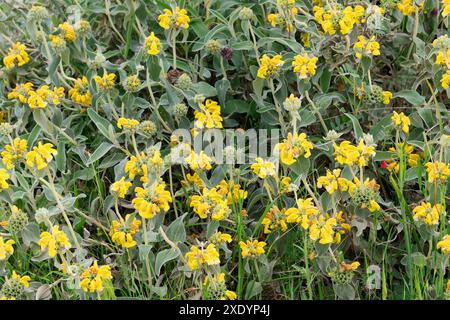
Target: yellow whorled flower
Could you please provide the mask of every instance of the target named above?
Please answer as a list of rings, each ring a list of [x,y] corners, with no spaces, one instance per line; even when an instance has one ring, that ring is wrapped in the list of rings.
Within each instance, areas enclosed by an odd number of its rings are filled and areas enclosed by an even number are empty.
[[[47,167],[48,163],[52,160],[53,156],[57,156],[57,150],[52,147],[54,146],[50,143],[43,144],[42,142],[38,142],[38,146],[33,147],[33,150],[26,154],[26,163],[28,167],[32,168],[36,167],[39,171]]]
[[[59,28],[65,40],[69,42],[73,42],[76,40],[77,36],[74,28],[67,22],[65,22],[61,24],[60,23]]]
[[[82,78],[78,78],[75,82],[74,87],[69,90],[69,96],[71,100],[82,105],[87,107],[91,105],[92,101],[92,96],[89,90],[89,84],[87,79],[84,75]]]
[[[305,79],[315,75],[316,71],[316,66],[318,59],[317,57],[309,57],[307,53],[302,54],[304,55],[296,55],[294,58],[293,63],[292,61],[293,71],[298,75],[300,79]]]
[[[104,72],[102,77],[101,77],[98,75],[94,76],[94,78],[93,78],[100,90],[105,91],[111,90],[114,87],[115,83],[116,75],[113,73],[109,73],[105,71]]]
[[[408,16],[414,14],[416,9],[416,7],[419,11],[422,10],[424,5],[425,1],[423,1],[417,6],[415,5],[414,0],[402,0],[397,3],[397,7],[400,12],[405,16]]]
[[[213,220],[222,220],[228,217],[231,211],[231,210],[228,206],[227,197],[217,191],[217,188],[208,189],[204,187],[201,195],[195,195],[191,196],[189,200],[190,204],[194,211],[199,217],[203,219],[210,218]]]
[[[430,225],[438,225],[439,223],[440,214],[444,212],[442,205],[438,204],[432,206],[431,203],[427,202],[422,202],[420,205],[416,206],[413,210],[413,217],[415,221],[423,221],[425,224]]]
[[[414,167],[418,165],[421,158],[420,154],[416,153],[414,153],[414,146],[412,145],[406,144],[403,149],[403,151],[407,156],[407,162],[410,167]],[[389,172],[393,171],[398,174],[400,168],[400,164],[396,161],[392,160],[387,160],[387,165],[388,163],[387,169]],[[391,147],[390,149],[389,147],[389,152],[396,154],[398,153],[397,149],[395,147]]]
[[[195,171],[200,170],[209,170],[213,167],[212,166],[211,164],[213,160],[202,151],[198,154],[194,152],[196,151],[191,150],[189,156],[185,158],[186,163],[188,164],[191,169]]]
[[[229,243],[233,242],[232,241],[232,237],[231,235],[227,233],[223,233],[219,231],[216,231],[209,239],[210,242],[214,244]]]
[[[450,84],[450,70],[447,70],[442,76],[441,81],[441,85],[444,89],[448,89]]]
[[[270,161],[266,161],[259,157],[258,156],[255,160],[256,162],[251,165],[251,168],[256,175],[261,179],[265,179],[269,176],[276,176],[275,165],[274,163]]]
[[[7,69],[11,69],[17,66],[20,67],[24,65],[30,61],[29,55],[26,51],[26,46],[19,42],[15,42],[8,50],[8,54],[3,58],[3,62],[5,66]]]
[[[122,178],[118,181],[114,182],[111,186],[111,191],[115,193],[120,198],[124,198],[129,188],[132,184],[131,182],[125,180],[125,177],[120,177]]]
[[[442,240],[437,243],[437,249],[442,251],[443,254],[449,254],[450,252],[450,234],[449,236],[448,234],[444,236],[443,240]]]
[[[161,47],[161,43],[159,38],[155,36],[154,32],[151,32],[150,34],[145,40],[144,46],[148,55],[156,55],[160,53]]]
[[[297,207],[290,208],[285,211],[286,219],[287,223],[296,223],[301,225],[303,229],[307,230],[308,229],[313,218],[317,216],[319,212],[318,208],[314,205],[312,197],[305,199],[297,199]]]
[[[442,162],[436,161],[432,162],[429,162],[425,164],[429,182],[432,183],[436,181],[439,182],[445,182],[448,178],[450,175],[450,168],[449,164],[446,164]]]
[[[374,147],[365,145],[364,140],[361,138],[357,147],[353,145],[348,141],[342,141],[338,147],[334,142],[334,155],[335,159],[339,164],[344,165],[353,166],[351,165],[366,166],[370,158],[374,156],[376,152]]]
[[[373,36],[369,39],[367,39],[363,36],[361,35],[359,36],[358,37],[358,41],[354,44],[353,49],[354,47],[356,57],[361,60],[362,56],[376,56],[380,55],[380,44],[375,40],[375,36]]]
[[[172,11],[168,9],[164,9],[163,11],[164,13],[158,16],[159,25],[163,28],[167,30],[174,27],[187,29],[189,26],[190,19],[185,9],[181,9],[177,6],[176,9],[175,13]]]
[[[135,192],[136,196],[132,201],[133,206],[138,212],[140,216],[146,219],[150,219],[162,211],[167,212],[170,208],[170,203],[172,202],[172,198],[170,192],[165,190],[166,184],[162,181],[158,183],[155,183],[151,186],[147,188],[143,188],[139,187],[135,188]]]
[[[334,238],[335,232],[333,228],[338,224],[335,218],[327,218],[323,215],[319,215],[317,219],[312,220],[309,229],[310,238],[314,241],[319,240],[319,244],[329,244],[334,242]]]
[[[185,254],[185,257],[187,261],[188,265],[192,271],[198,270],[200,268],[204,265],[212,266],[213,265],[220,265],[220,260],[219,253],[216,248],[214,244],[209,244],[206,248],[194,246],[191,246],[190,251]]]
[[[258,78],[267,79],[274,78],[278,73],[282,66],[283,66],[284,62],[281,55],[276,55],[272,58],[271,59],[268,55],[264,54],[261,59],[261,64],[259,70],[258,68],[257,76]]]
[[[392,92],[388,91],[382,91],[383,103],[383,104],[388,105],[390,102],[393,96]]]
[[[232,203],[237,203],[246,199],[248,194],[244,189],[241,189],[241,185],[235,183],[232,179],[228,182],[224,180],[223,180],[219,183],[218,188],[218,192],[222,194],[223,196],[227,198],[227,201],[229,205],[234,204]]]
[[[321,26],[324,32],[330,35],[334,35],[338,31],[344,35],[350,33],[355,25],[361,23],[364,17],[365,11],[364,7],[358,5],[354,7],[348,6],[344,8],[341,4],[333,4],[331,8],[327,4],[327,6],[313,6],[314,15],[315,19]]]
[[[305,158],[309,158],[311,155],[311,151],[313,148],[313,144],[307,139],[307,135],[304,133],[299,134],[297,133],[292,134],[290,131],[287,138],[281,143],[279,143],[275,146],[275,150],[280,152],[280,158],[282,163],[286,165],[290,165],[294,164],[299,157],[302,156]]]
[[[41,248],[41,252],[48,248],[48,255],[52,258],[56,256],[58,252],[69,249],[71,245],[67,236],[64,231],[60,230],[58,225],[54,225],[50,232],[45,231],[40,234],[40,239],[38,243]]]
[[[345,272],[354,271],[358,269],[360,265],[361,264],[357,261],[356,261],[349,264],[342,262],[339,267],[339,272]]]
[[[205,278],[203,285],[207,287],[207,290],[213,300],[224,300],[228,299],[230,300],[234,300],[238,297],[234,291],[227,290],[225,282],[225,273],[220,273],[215,275],[210,275],[208,274]]]
[[[94,261],[93,265],[87,269],[81,274],[81,278],[80,287],[82,289],[86,292],[94,293],[95,292],[99,293],[103,291],[104,287],[106,281],[112,279],[111,269],[109,265],[98,266],[98,262]]]
[[[16,273],[16,271],[13,271],[12,276],[12,278],[16,280],[21,283],[24,287],[24,288],[28,288],[29,286],[29,281],[31,280],[30,276],[22,276]]]
[[[15,88],[9,93],[7,97],[11,100],[15,100],[19,101],[24,104],[27,103],[29,92],[33,90],[33,85],[30,81],[26,83],[22,84],[16,84]]]
[[[28,97],[27,102],[30,108],[35,109],[46,108],[48,104],[58,105],[60,103],[60,99],[64,97],[64,87],[56,87],[52,90],[46,85],[39,87],[36,91],[30,90],[28,93]]]
[[[241,241],[240,240],[239,245],[241,249],[241,253],[243,258],[249,257],[250,258],[254,258],[261,255],[265,253],[265,251],[264,247],[266,246],[266,242],[255,240],[248,240],[245,242]]]
[[[264,234],[268,234],[274,231],[281,230],[281,232],[285,232],[287,229],[287,223],[286,218],[287,218],[285,213],[286,209],[284,208],[280,210],[275,204],[273,207],[271,207],[264,218],[261,223],[264,227]]]
[[[121,118],[118,119],[117,123],[117,127],[120,129],[132,130],[136,128],[139,124],[139,121],[134,119],[129,119],[121,117]]]
[[[301,32],[300,39],[302,43],[304,48],[309,48],[310,46],[310,34],[305,32],[303,32],[302,34]]]
[[[201,111],[195,111],[194,114],[196,120],[195,123],[195,127],[199,129],[206,128],[210,129],[213,128],[223,128],[222,123],[223,119],[221,116],[221,108],[219,104],[215,101],[208,98],[205,103],[200,104]]]
[[[340,169],[335,169],[332,171],[328,169],[325,176],[320,176],[317,181],[317,187],[320,188],[325,187],[326,191],[330,194],[332,194],[337,191],[343,192],[348,191],[349,187],[351,183],[350,181],[344,178],[340,177],[341,171]]]
[[[144,152],[140,152],[142,153],[137,157],[138,156],[131,156],[130,160],[128,160],[126,164],[124,169],[126,174],[128,174],[130,179],[133,180],[135,179],[136,175],[141,176],[140,181],[144,183],[148,182],[148,164],[147,166],[148,157]]]
[[[405,133],[409,133],[410,120],[402,111],[399,115],[395,110],[391,118],[393,123],[396,127],[400,129]]]
[[[442,11],[442,15],[443,17],[447,17],[450,13],[450,0],[442,0],[443,9]]]
[[[27,140],[18,138],[15,138],[12,142],[12,144],[5,145],[5,150],[1,152],[2,161],[8,170],[10,170],[14,168],[18,160],[22,159],[27,149]]]
[[[9,188],[9,185],[7,181],[10,177],[10,176],[6,169],[2,168],[0,168],[0,190],[5,190]]]
[[[123,248],[128,249],[136,246],[137,242],[132,238],[138,231],[141,225],[141,221],[135,218],[131,219],[131,215],[129,214],[125,216],[125,220],[122,222],[115,220],[114,219],[111,223],[110,233],[111,239],[115,244],[119,245]]]
[[[3,261],[7,259],[14,253],[14,249],[13,246],[15,243],[15,241],[10,239],[5,241],[3,237],[1,235],[0,238],[0,261]]]
[[[203,189],[204,185],[205,187],[204,183],[200,177],[198,172],[195,172],[191,175],[190,173],[186,174],[186,180],[182,180],[181,182],[182,186],[186,187],[191,185],[196,186],[200,189]]]

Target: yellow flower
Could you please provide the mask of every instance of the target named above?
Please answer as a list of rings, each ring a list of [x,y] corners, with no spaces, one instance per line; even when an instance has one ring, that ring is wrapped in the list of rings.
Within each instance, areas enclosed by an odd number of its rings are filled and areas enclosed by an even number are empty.
[[[382,91],[383,103],[383,104],[388,105],[390,102],[393,96],[393,94],[389,91]]]
[[[134,129],[139,125],[139,121],[134,119],[129,119],[121,117],[121,118],[118,119],[117,123],[117,127],[120,129],[125,129],[130,130]]]
[[[169,191],[165,190],[165,183],[162,181],[154,184],[148,188],[143,188],[139,187],[135,188],[135,192],[136,196],[132,201],[133,206],[138,212],[140,216],[144,218],[149,219],[153,218],[156,214],[162,211],[167,212],[170,208],[169,202],[173,202]]]
[[[87,78],[84,76],[81,78],[76,79],[74,87],[69,90],[69,96],[71,100],[84,106],[90,106],[92,102],[92,96],[89,90],[89,84]]]
[[[77,37],[76,33],[74,29],[68,22],[64,22],[64,23],[59,25],[59,27],[63,36],[66,41],[71,42],[75,41]]]
[[[448,234],[444,236],[443,240],[438,242],[437,245],[437,249],[442,251],[443,254],[449,254],[450,252],[450,234],[449,236]]]
[[[311,197],[306,199],[299,199],[297,202],[297,207],[290,208],[285,211],[286,219],[287,223],[296,223],[301,225],[303,229],[307,230],[309,227],[312,220],[317,216],[319,212],[317,208],[313,203],[313,199]]]
[[[391,118],[394,125],[399,128],[405,133],[409,133],[410,120],[402,111],[399,115],[395,110]]]
[[[197,270],[204,265],[208,265],[208,266],[220,264],[219,252],[217,250],[214,244],[210,244],[205,248],[201,247],[191,246],[190,251],[185,254],[185,257],[189,266],[192,271]]]
[[[195,123],[195,127],[199,129],[206,128],[210,129],[211,128],[222,128],[222,124],[221,109],[220,105],[215,101],[208,98],[204,104],[200,104],[201,111],[195,111],[194,114],[196,120]]]
[[[50,143],[43,144],[42,142],[38,142],[38,146],[32,148],[34,149],[26,154],[26,164],[31,168],[35,167],[39,170],[46,168],[48,164],[52,159],[52,157],[57,155],[57,150],[52,147],[54,146]]]
[[[254,240],[252,241],[248,240],[245,242],[241,241],[240,240],[239,245],[241,249],[241,253],[243,258],[250,257],[248,258],[253,258],[265,253],[265,251],[264,247],[266,246],[266,242],[259,242],[258,240]]]
[[[262,158],[258,157],[255,159],[256,163],[251,164],[251,168],[253,171],[259,178],[264,179],[268,177],[269,176],[274,176],[276,175],[275,168],[275,164],[272,162],[263,160]]]
[[[207,286],[208,293],[213,292],[213,298],[217,300],[224,300],[228,299],[231,300],[235,300],[237,297],[236,293],[232,291],[228,290],[227,290],[225,282],[225,274],[223,273],[218,273],[220,274],[212,275],[208,274],[205,278],[204,282],[204,286]]]
[[[21,276],[14,271],[13,270],[12,277],[12,278],[18,281],[26,288],[30,287],[29,286],[29,281],[32,279],[28,276]]]
[[[429,162],[425,164],[427,173],[428,173],[428,181],[431,183],[438,181],[445,182],[448,178],[450,175],[450,167],[449,165],[442,162],[436,161],[434,162]]]
[[[114,182],[111,186],[111,191],[116,193],[119,198],[124,198],[129,188],[132,184],[131,182],[125,180],[125,177],[123,177],[118,181]]]
[[[318,219],[312,220],[309,230],[310,237],[313,241],[320,239],[318,243],[325,244],[329,244],[334,242],[334,234],[335,232],[333,228],[336,226],[337,222],[335,218],[331,218],[327,219],[323,215],[319,215]]]
[[[9,185],[7,181],[10,177],[9,173],[4,168],[0,168],[0,190],[4,190],[9,188]]]
[[[339,272],[341,273],[345,272],[349,272],[357,270],[359,268],[360,264],[360,263],[356,261],[349,264],[342,262],[339,267]]]
[[[276,27],[281,21],[280,18],[281,18],[279,14],[275,14],[274,13],[270,14],[267,17],[268,22],[270,23],[272,27]]]
[[[93,265],[87,269],[81,274],[81,278],[80,287],[86,292],[94,293],[95,292],[99,293],[103,291],[105,282],[108,280],[112,279],[111,269],[109,265],[98,266],[98,262],[94,261]]]
[[[237,203],[247,198],[248,192],[242,189],[241,188],[240,184],[236,184],[232,179],[228,182],[224,180],[223,180],[219,183],[218,188],[218,192],[222,194],[223,196],[227,198],[227,201],[229,205],[234,204],[232,203]]]
[[[353,166],[351,165],[366,166],[368,163],[369,159],[375,155],[375,148],[372,146],[366,146],[362,137],[359,142],[358,146],[351,145],[349,141],[342,141],[338,147],[334,142],[334,155],[335,159],[339,164],[344,165]]]
[[[302,54],[304,55],[297,55],[294,57],[294,61],[292,62],[293,70],[296,74],[297,73],[300,79],[305,79],[315,75],[316,71],[316,64],[319,58],[315,57],[309,57],[307,53]]]
[[[105,70],[102,77],[101,77],[98,75],[94,76],[94,78],[93,78],[97,85],[101,90],[105,91],[109,90],[113,88],[115,84],[115,80],[116,76],[114,73],[107,73]]]
[[[148,182],[148,169],[147,162],[148,158],[143,151],[138,157],[135,156],[131,156],[130,161],[129,159],[125,165],[125,173],[128,173],[130,179],[134,180],[135,176],[137,175],[141,176],[140,181],[144,183]]]
[[[334,194],[333,193],[338,190],[342,192],[349,190],[349,185],[351,182],[344,178],[340,178],[341,171],[340,169],[336,169],[332,171],[331,172],[328,168],[325,176],[320,176],[317,181],[317,187],[320,188],[325,187],[326,191],[330,194]]]
[[[13,244],[15,244],[15,241],[10,239],[5,242],[3,237],[1,235],[0,238],[0,261],[6,260],[9,256],[13,254],[14,252]]]
[[[30,61],[29,55],[26,51],[26,46],[19,42],[15,42],[8,50],[8,55],[3,58],[3,62],[5,66],[7,69],[11,69],[15,67],[16,66],[20,67],[24,65]]]
[[[131,219],[131,215],[125,215],[125,220],[122,222],[115,220],[112,221],[110,231],[111,240],[116,244],[121,246],[121,247],[126,249],[131,248],[137,245],[137,242],[132,238],[138,231],[141,225],[141,221],[135,218]]]
[[[319,6],[313,6],[314,15],[315,19],[321,26],[324,32],[330,35],[334,35],[338,30],[344,35],[350,33],[355,25],[361,23],[365,13],[364,7],[358,5],[354,7],[348,6],[342,9],[342,5],[338,4],[334,4],[331,8],[327,5],[327,7]]]
[[[181,182],[182,186],[196,185],[200,190],[201,189],[204,187],[204,183],[200,177],[198,173],[199,172],[195,172],[191,175],[190,173],[186,174],[186,180],[182,180]]]
[[[291,165],[295,163],[297,158],[301,156],[308,159],[311,155],[311,151],[313,148],[313,144],[307,139],[307,135],[304,133],[298,134],[289,132],[287,138],[282,143],[278,143],[274,149],[280,151],[280,158],[282,163],[286,165]]]
[[[55,257],[60,250],[68,249],[72,246],[63,230],[59,230],[59,226],[56,225],[52,227],[51,233],[46,231],[41,233],[39,242],[38,243],[40,246],[42,251],[48,248],[48,254],[51,258]]]
[[[271,59],[268,55],[264,54],[261,59],[261,64],[259,70],[258,68],[257,77],[260,78],[264,79],[269,78],[274,78],[278,73],[284,62],[281,55],[276,55],[272,58]]]
[[[202,195],[194,195],[190,197],[190,207],[193,207],[194,212],[198,214],[200,218],[204,219],[209,217],[213,220],[222,220],[228,217],[231,211],[228,205],[227,198],[222,194],[217,191],[217,188],[208,189],[203,187]]]
[[[26,83],[22,84],[16,84],[15,88],[9,93],[8,94],[8,99],[13,100],[13,99],[19,101],[24,104],[27,103],[29,92],[33,90],[33,85],[30,81]]]
[[[159,25],[166,30],[175,27],[187,29],[189,26],[190,19],[185,9],[181,9],[178,7],[176,7],[175,15],[171,10],[167,9],[163,9],[164,13],[158,16]]]
[[[272,206],[274,207],[270,208],[263,220],[261,224],[264,226],[264,234],[268,234],[279,229],[283,232],[287,231],[286,215],[285,214],[286,210],[284,207],[280,212],[280,209],[276,206]]]
[[[302,34],[301,32],[300,39],[303,44],[304,48],[309,48],[310,46],[310,34],[308,33],[303,32]]]
[[[414,14],[416,9],[420,10],[422,9],[424,5],[424,1],[421,3],[420,3],[418,7],[415,6],[414,1],[415,0],[401,0],[397,5],[398,10],[404,15],[407,16]]]
[[[422,202],[420,205],[416,206],[413,210],[413,217],[415,221],[423,221],[425,224],[430,225],[435,225],[439,224],[440,213],[444,212],[442,207],[439,203],[433,206],[428,202]]]
[[[442,2],[443,6],[442,15],[443,17],[447,17],[450,13],[450,1],[448,0],[443,0]]]
[[[209,239],[209,241],[214,244],[228,243],[232,242],[232,237],[231,235],[227,233],[223,233],[219,231],[216,231]]]
[[[185,158],[186,163],[189,165],[191,169],[195,171],[198,170],[210,170],[212,167],[211,163],[212,159],[203,152],[205,151],[201,151],[200,154],[196,154],[192,149],[189,156]]]
[[[159,38],[156,37],[154,33],[155,32],[151,32],[149,36],[145,39],[144,47],[146,48],[148,56],[149,55],[156,55],[160,52],[161,48],[161,44]]]
[[[354,45],[355,54],[358,59],[361,59],[363,55],[366,56],[376,56],[380,55],[380,50],[379,52],[380,47],[379,43],[375,40],[375,36],[372,36],[368,41],[364,36],[360,35],[359,37],[358,35],[358,41]]]
[[[450,84],[450,70],[447,70],[445,74],[443,74],[441,80],[441,84],[444,89],[448,89],[448,88]]]

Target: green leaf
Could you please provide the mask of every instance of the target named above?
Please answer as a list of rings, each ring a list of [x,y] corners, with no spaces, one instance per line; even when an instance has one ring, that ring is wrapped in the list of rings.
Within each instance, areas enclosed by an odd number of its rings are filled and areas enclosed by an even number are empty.
[[[92,120],[99,130],[103,135],[111,140],[114,137],[110,137],[110,128],[112,128],[112,132],[116,132],[115,131],[111,123],[106,119],[100,116],[94,109],[90,108],[88,108],[87,113],[90,119]]]
[[[168,249],[166,249],[159,252],[158,253],[155,260],[155,272],[157,276],[159,276],[162,266],[168,262],[174,259],[178,256],[178,253],[172,248]]]
[[[361,127],[357,118],[352,115],[348,113],[345,113],[345,114],[351,121],[353,126],[356,139],[358,142],[362,137],[363,139],[363,131]]]
[[[166,231],[167,236],[171,241],[175,243],[178,242],[184,242],[186,239],[186,233],[185,226],[183,221],[187,214],[188,213],[186,213],[174,220],[169,226]]]
[[[216,88],[205,82],[199,82],[195,84],[194,83],[193,87],[197,94],[202,94],[206,97],[210,97],[217,96],[217,92]]]
[[[86,164],[87,165],[89,165],[93,163],[103,157],[113,146],[112,144],[106,142],[102,142],[92,154],[88,160]]]
[[[65,144],[63,141],[59,141],[57,148],[57,154],[55,158],[56,162],[57,169],[61,172],[65,172],[64,171],[66,164],[66,153]]]
[[[425,103],[425,98],[422,96],[417,92],[413,90],[401,90],[401,91],[394,93],[393,98],[397,98],[398,97],[402,98],[406,100],[410,103],[416,106],[420,106]]]

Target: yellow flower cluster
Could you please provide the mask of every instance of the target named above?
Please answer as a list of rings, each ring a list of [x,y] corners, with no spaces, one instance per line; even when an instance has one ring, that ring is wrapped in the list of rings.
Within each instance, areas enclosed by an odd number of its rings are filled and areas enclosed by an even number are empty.
[[[53,225],[50,232],[45,231],[40,234],[40,239],[38,243],[41,247],[41,251],[44,251],[47,247],[49,257],[53,258],[59,253],[66,249],[70,249],[71,245],[67,236],[64,231],[60,230],[58,225]]]
[[[275,165],[274,163],[270,161],[266,161],[259,157],[258,156],[255,160],[256,162],[251,165],[251,168],[256,175],[261,179],[265,179],[269,176],[276,176]]]
[[[191,150],[189,156],[185,158],[186,163],[188,164],[191,169],[195,171],[200,170],[210,170],[212,167],[211,162],[212,164],[212,159],[202,151],[198,154],[194,152],[196,151]]]
[[[364,17],[365,12],[364,7],[358,5],[354,7],[348,6],[343,9],[341,5],[337,4],[333,4],[330,6],[323,7],[319,6],[313,6],[314,15],[315,19],[321,26],[324,32],[330,35],[334,35],[338,30],[343,35],[347,34],[351,32],[354,26],[361,23]]]
[[[153,183],[150,187],[146,188],[136,187],[135,192],[136,196],[132,201],[133,206],[138,212],[140,216],[146,219],[150,219],[154,217],[159,212],[163,211],[167,212],[170,208],[170,203],[172,202],[172,198],[170,192],[165,190],[166,184],[161,180],[159,183]]]
[[[69,96],[71,100],[82,105],[87,107],[91,105],[92,101],[92,96],[89,90],[89,84],[87,78],[84,76],[81,78],[76,79],[74,87],[69,90]]]
[[[422,202],[420,205],[416,206],[413,210],[413,217],[415,221],[423,221],[425,224],[430,225],[438,225],[439,223],[440,215],[444,212],[443,207],[439,204],[433,205],[432,207],[432,204],[428,202]]]
[[[406,116],[402,111],[399,115],[395,110],[391,118],[393,123],[397,128],[402,130],[405,133],[409,133],[410,120],[408,116]]]
[[[424,5],[425,1],[421,1],[419,5],[420,6],[416,6],[414,0],[400,0],[397,5],[398,10],[404,15],[407,16],[414,14],[417,9],[419,11],[422,10]]]
[[[257,72],[257,77],[259,78],[266,79],[270,79],[275,77],[278,73],[281,67],[283,66],[284,62],[281,55],[275,55],[274,57],[270,58],[268,55],[264,54],[261,59],[260,66]]]
[[[121,222],[114,220],[111,223],[110,233],[111,239],[115,244],[119,245],[123,248],[131,248],[137,245],[137,242],[132,238],[138,231],[141,225],[141,221],[135,218],[131,219],[131,215],[129,214],[125,216],[125,220]]]
[[[267,244],[266,242],[255,240],[247,240],[246,242],[242,241],[238,242],[241,249],[241,253],[243,258],[249,257],[250,258],[254,258],[259,256],[265,253],[265,249],[264,248]]]
[[[5,66],[7,69],[11,69],[15,67],[16,66],[20,67],[24,65],[30,61],[29,55],[26,51],[26,46],[19,42],[15,42],[8,50],[8,54],[3,58],[3,62]]]
[[[26,83],[22,84],[16,84],[15,88],[12,91],[8,93],[8,99],[12,100],[16,100],[24,104],[26,104],[28,100],[29,92],[33,90],[33,85],[30,81]]]
[[[237,297],[236,293],[232,291],[226,289],[225,282],[225,275],[223,272],[216,275],[207,275],[204,282],[204,285],[207,286],[207,291],[210,292],[216,293],[213,297],[218,300],[224,300],[228,299],[231,300],[235,300]],[[218,298],[217,296],[217,292],[220,292],[220,296]]]
[[[133,184],[130,182],[125,180],[125,177],[120,177],[122,178],[118,181],[114,182],[111,186],[111,191],[115,193],[119,198],[124,198],[129,188]]]
[[[360,139],[359,144],[356,146],[352,145],[349,141],[345,141],[341,142],[339,146],[334,143],[334,155],[335,159],[339,164],[351,166],[356,165],[361,166],[359,167],[367,166],[370,158],[374,156],[376,152],[374,146],[366,146],[363,139]]]
[[[307,139],[307,135],[304,133],[299,134],[297,133],[292,134],[290,131],[287,138],[282,143],[278,143],[275,147],[275,150],[278,150],[280,153],[280,158],[282,163],[286,165],[290,165],[294,164],[299,157],[302,156],[305,158],[309,158],[311,155],[311,151],[313,148],[313,144]]]
[[[445,182],[448,178],[450,175],[450,165],[442,162],[436,161],[432,162],[429,162],[425,164],[427,173],[428,175],[428,180],[430,183],[437,182]]]
[[[295,27],[294,23],[295,17],[298,13],[298,8],[295,7],[295,0],[277,0],[277,4],[279,9],[277,13],[268,14],[267,19],[271,26],[275,27],[279,25],[285,28],[289,32],[293,32]]]
[[[77,36],[74,27],[67,22],[65,22],[61,24],[60,23],[59,27],[61,31],[62,35],[66,41],[70,42],[74,42],[76,40]]]
[[[443,7],[442,16],[445,17],[447,17],[450,13],[450,0],[444,0],[442,1]]]
[[[10,170],[13,169],[18,161],[23,158],[25,153],[27,149],[27,140],[18,138],[15,138],[12,142],[11,144],[8,144],[4,146],[5,150],[1,152],[2,161],[6,168]]]
[[[33,147],[32,151],[29,151],[26,155],[26,163],[28,167],[32,168],[36,167],[39,170],[45,169],[48,165],[48,163],[52,160],[53,156],[57,156],[57,150],[52,147],[54,146],[50,143],[43,144],[42,142],[38,142],[38,146]]]
[[[231,180],[228,182],[224,180],[223,180],[219,183],[218,188],[218,192],[224,196],[227,200],[228,205],[230,205],[234,203],[237,203],[246,199],[248,194],[245,190],[241,189],[241,185],[240,184],[236,184],[235,182]]]
[[[112,279],[111,269],[109,265],[98,266],[98,262],[94,261],[93,265],[87,269],[81,274],[81,278],[80,287],[86,292],[94,293],[95,292],[99,293],[103,291],[105,282]]]
[[[437,244],[437,249],[442,251],[442,253],[447,254],[449,254],[450,252],[450,234],[449,236],[448,234],[444,236],[443,240],[439,241]]]
[[[192,271],[198,270],[200,268],[204,265],[212,266],[215,265],[219,265],[220,263],[219,253],[216,248],[214,244],[210,244],[205,248],[202,246],[199,247],[195,246],[191,246],[190,251],[185,254],[185,258],[186,258],[188,265]]]
[[[0,261],[3,261],[7,259],[14,253],[14,249],[13,246],[15,243],[15,241],[10,239],[5,241],[3,237],[1,235],[0,238]]]
[[[196,120],[195,123],[195,127],[199,129],[205,128],[205,127],[209,129],[214,128],[222,128],[222,124],[221,109],[220,105],[215,101],[208,98],[205,103],[200,104],[201,111],[195,111],[194,114]]]
[[[115,84],[115,80],[116,76],[114,73],[107,73],[105,70],[102,77],[101,77],[98,75],[94,76],[94,78],[93,78],[97,85],[100,89],[101,90],[105,91],[109,90],[113,88]]]
[[[267,234],[277,230],[281,230],[281,232],[285,232],[287,229],[287,223],[286,219],[287,217],[285,213],[286,209],[284,208],[280,210],[277,206],[272,206],[269,210],[264,218],[261,223],[264,227],[264,233]]]
[[[151,32],[150,34],[145,40],[144,46],[148,55],[156,55],[160,53],[161,47],[160,39],[159,38],[155,36],[154,32]]]
[[[43,85],[37,89],[33,91],[33,84],[28,82],[24,84],[17,84],[13,90],[8,94],[8,99],[12,100],[16,100],[22,103],[27,103],[31,109],[41,109],[46,108],[48,104],[58,105],[64,97],[64,87],[54,87],[52,91],[48,85]]]
[[[124,171],[128,174],[130,179],[133,180],[135,179],[136,175],[141,176],[140,181],[144,183],[148,182],[148,167],[147,162],[149,158],[144,152],[141,152],[140,155],[136,156],[131,156],[130,158],[125,165]]]
[[[24,287],[24,288],[28,288],[29,286],[29,282],[31,279],[31,277],[29,276],[22,276],[16,273],[16,271],[13,271],[12,274],[12,278],[16,280],[21,283]]]
[[[199,215],[199,217],[203,219],[210,218],[213,220],[222,220],[228,217],[231,211],[228,204],[227,196],[217,190],[217,188],[207,189],[209,188],[203,188],[201,195],[194,195],[190,197],[190,205],[193,209],[195,213]]]
[[[4,168],[0,168],[0,191],[3,190],[8,189],[9,187],[9,185],[7,181],[10,177],[9,173]]]
[[[117,127],[120,129],[128,130],[132,130],[136,128],[139,124],[139,121],[134,119],[129,119],[121,117],[121,118],[118,119],[117,123]]]
[[[309,77],[314,76],[316,72],[316,64],[319,58],[315,57],[309,57],[307,53],[302,54],[304,55],[296,55],[292,63],[293,69],[294,72],[297,73],[300,79],[305,79]]]
[[[325,187],[326,191],[330,194],[332,194],[337,191],[343,192],[348,191],[350,186],[352,182],[344,178],[340,177],[341,173],[341,169],[335,169],[332,171],[328,169],[325,176],[320,176],[317,181],[317,187],[320,188]]]
[[[231,235],[227,233],[223,233],[219,231],[216,231],[209,239],[209,241],[214,244],[231,243],[232,241],[232,237]]]
[[[163,28],[167,30],[175,27],[180,28],[187,29],[189,26],[190,19],[185,9],[181,9],[177,6],[175,12],[172,11],[168,9],[163,9],[164,13],[158,16],[159,25]]]
[[[376,56],[380,55],[380,44],[375,40],[375,36],[373,36],[369,39],[366,39],[363,35],[359,35],[361,36],[358,36],[358,41],[354,44],[353,49],[354,47],[356,58],[360,59],[364,56]]]
[[[403,149],[404,152],[407,156],[407,162],[410,167],[414,167],[418,165],[420,160],[420,154],[416,153],[414,153],[414,146],[412,145],[406,144]],[[400,167],[400,166],[398,162],[393,160],[389,160],[387,161],[388,165],[387,168],[389,172],[393,171],[398,174]],[[394,147],[390,147],[389,151],[395,154],[397,154],[397,149]]]

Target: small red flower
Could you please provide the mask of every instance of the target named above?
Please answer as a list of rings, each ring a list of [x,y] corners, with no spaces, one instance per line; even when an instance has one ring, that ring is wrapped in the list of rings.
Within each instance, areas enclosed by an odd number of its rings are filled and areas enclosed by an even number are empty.
[[[382,161],[380,165],[381,170],[382,169],[386,169],[388,165],[386,161]]]

